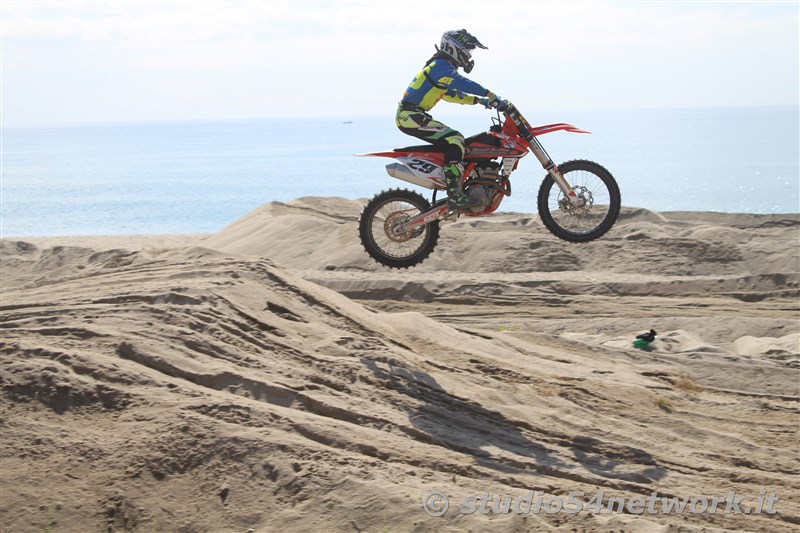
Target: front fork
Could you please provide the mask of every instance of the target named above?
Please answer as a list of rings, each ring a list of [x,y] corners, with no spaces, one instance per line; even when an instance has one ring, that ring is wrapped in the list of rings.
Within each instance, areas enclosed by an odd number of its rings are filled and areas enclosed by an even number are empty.
[[[556,165],[549,156],[543,147],[535,137],[531,137],[528,141],[530,151],[534,154],[544,169],[548,172],[564,195],[573,205],[580,206],[586,201],[582,197],[577,194],[566,180]]]

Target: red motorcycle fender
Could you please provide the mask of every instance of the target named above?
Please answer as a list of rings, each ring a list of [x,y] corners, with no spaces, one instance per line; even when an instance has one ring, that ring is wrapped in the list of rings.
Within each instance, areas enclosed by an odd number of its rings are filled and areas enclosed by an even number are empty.
[[[386,157],[395,159],[402,158],[417,158],[427,160],[440,166],[443,166],[444,162],[444,154],[440,152],[419,152],[397,151],[392,151],[388,152],[378,152],[358,154],[354,154],[355,156],[364,157],[368,156],[377,157]]]
[[[566,131],[576,133],[590,134],[591,132],[584,130],[570,124],[564,123],[559,123],[555,124],[552,124],[534,127],[529,130],[533,136],[538,136],[557,131]]]

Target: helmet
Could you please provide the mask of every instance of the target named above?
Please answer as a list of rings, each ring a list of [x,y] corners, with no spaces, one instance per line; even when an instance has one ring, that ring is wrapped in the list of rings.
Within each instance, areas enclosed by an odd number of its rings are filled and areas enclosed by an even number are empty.
[[[483,49],[488,49],[482,44],[472,35],[464,29],[445,32],[442,36],[440,44],[438,48],[439,52],[451,58],[455,66],[463,68],[468,74],[474,66],[474,62],[471,58],[471,52],[477,47]]]

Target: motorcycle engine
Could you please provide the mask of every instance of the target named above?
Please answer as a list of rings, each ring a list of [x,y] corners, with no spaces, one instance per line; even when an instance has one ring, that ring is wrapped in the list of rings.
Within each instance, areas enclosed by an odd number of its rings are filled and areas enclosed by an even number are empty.
[[[470,208],[469,212],[478,213],[485,210],[493,199],[495,194],[495,189],[489,186],[477,184],[469,185],[468,181],[466,191],[470,197],[480,202],[477,206]],[[499,175],[500,165],[494,162],[487,162],[479,164],[476,168],[476,178],[483,180],[490,180],[494,181],[498,179]]]
[[[477,213],[483,211],[487,208],[493,197],[493,191],[489,186],[474,185],[469,187],[466,191],[472,199],[475,199],[480,202],[478,205],[469,209],[470,212]]]

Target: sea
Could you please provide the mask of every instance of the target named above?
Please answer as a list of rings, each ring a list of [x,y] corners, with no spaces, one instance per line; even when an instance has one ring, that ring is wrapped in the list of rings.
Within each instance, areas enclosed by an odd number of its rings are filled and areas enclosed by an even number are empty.
[[[396,129],[392,109],[383,117],[357,117],[144,122],[2,126],[0,202],[0,236],[5,237],[86,235],[215,233],[266,202],[287,202],[305,196],[368,198],[386,188],[401,187],[423,190],[390,177],[384,168],[391,160],[355,155],[421,143]],[[659,211],[712,211],[736,213],[800,213],[800,112],[798,106],[628,110],[522,110],[533,125],[567,122],[590,131],[591,135],[557,132],[538,138],[555,162],[587,158],[606,167],[619,182],[623,205]],[[537,188],[546,174],[532,154],[522,160],[512,179],[512,196],[505,199],[499,210],[535,214]],[[453,106],[458,111],[439,118],[468,136],[489,129],[492,113],[481,108]]]

